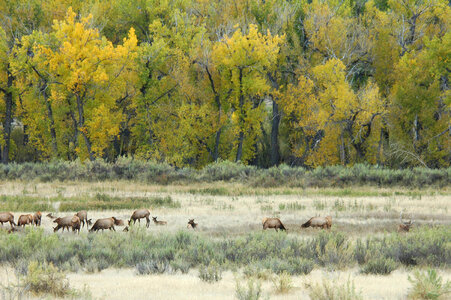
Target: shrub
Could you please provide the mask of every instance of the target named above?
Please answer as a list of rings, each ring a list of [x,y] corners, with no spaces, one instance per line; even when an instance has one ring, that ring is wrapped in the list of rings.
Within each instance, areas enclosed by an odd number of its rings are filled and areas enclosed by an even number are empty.
[[[263,296],[261,286],[261,282],[257,280],[257,281],[253,279],[252,278],[247,280],[247,285],[246,286],[242,286],[239,281],[236,277],[235,281],[236,281],[235,295],[238,300],[259,300]]]
[[[373,258],[368,261],[366,265],[364,265],[361,271],[363,273],[368,274],[372,274],[387,275],[397,268],[397,264],[394,260],[390,258],[379,257],[377,258]]]
[[[137,273],[137,274],[142,275],[155,274],[172,273],[172,268],[168,261],[162,260],[151,260],[149,261],[141,262],[137,264],[135,268]]]
[[[307,284],[307,290],[309,295],[311,299],[320,300],[359,300],[363,299],[360,292],[356,290],[354,283],[349,277],[346,282],[342,284],[335,280],[331,280],[323,279],[322,284]]]
[[[451,282],[447,281],[443,284],[443,278],[437,274],[437,272],[433,269],[429,269],[425,272],[421,272],[417,270],[413,273],[413,279],[408,275],[408,279],[413,285],[408,294],[409,299],[435,299],[433,300],[444,299],[448,297],[446,296],[451,294]]]
[[[29,290],[33,293],[37,295],[46,294],[50,294],[55,296],[62,297],[68,295],[71,291],[69,287],[69,283],[64,273],[60,271],[51,263],[50,264],[44,263],[41,264],[35,261],[29,263],[27,274],[24,279],[24,285],[29,286]]]
[[[222,271],[221,267],[216,261],[212,260],[209,264],[208,266],[202,265],[199,268],[199,278],[203,281],[210,283],[213,283],[221,280],[222,278]]]
[[[273,277],[272,280],[274,288],[277,293],[287,293],[293,288],[291,275],[285,272],[282,272],[282,273]]]

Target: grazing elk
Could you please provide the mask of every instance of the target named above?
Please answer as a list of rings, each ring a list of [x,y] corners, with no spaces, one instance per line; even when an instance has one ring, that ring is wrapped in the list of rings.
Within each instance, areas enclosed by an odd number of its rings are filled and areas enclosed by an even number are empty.
[[[85,210],[83,210],[78,212],[75,214],[78,218],[79,216],[80,221],[82,225],[83,228],[86,222],[86,227],[88,227],[88,225],[90,225],[88,221],[87,215],[87,211]]]
[[[12,213],[8,212],[0,212],[0,222],[2,225],[3,227],[3,223],[10,223],[11,228],[13,228],[13,225],[16,226],[16,223],[14,221],[14,215]]]
[[[152,217],[152,219],[156,226],[157,225],[167,225],[167,221],[157,221],[157,217]]]
[[[131,225],[132,220],[134,225],[137,219],[138,220],[140,224],[140,219],[142,218],[146,218],[146,227],[149,227],[150,223],[150,217],[149,219],[150,213],[151,212],[147,209],[139,209],[134,211],[129,221],[128,220],[128,225]]]
[[[314,217],[310,218],[307,222],[301,225],[302,228],[311,227],[319,227],[325,229],[330,229],[332,225],[332,218],[331,216],[327,216],[325,217]]]
[[[40,211],[36,212],[33,216],[33,223],[35,226],[39,226],[41,225],[41,221],[42,215]]]
[[[194,219],[189,219],[188,223],[187,228],[191,228],[190,227],[194,229],[197,227],[198,223],[196,223],[195,224]]]
[[[398,232],[409,232],[409,231],[411,227],[414,223],[414,221],[412,221],[412,217],[409,218],[411,219],[407,222],[403,221],[403,212],[401,212],[400,215],[400,223],[402,223],[398,225]]]
[[[80,232],[80,226],[81,222],[78,216],[74,215],[75,216],[68,216],[60,218],[57,218],[53,221],[58,225],[54,228],[54,232],[58,231],[61,227],[63,232],[65,228],[69,231],[69,227],[71,227],[72,231],[76,231]]]
[[[127,225],[123,230],[123,232],[128,232],[129,231],[129,227]]]
[[[116,219],[112,217],[110,218],[104,218],[96,220],[96,221],[89,231],[90,232],[102,230],[102,232],[106,229],[116,231],[114,227],[115,220],[114,222],[114,219]]]
[[[22,226],[24,227],[29,224],[32,225],[33,223],[33,215],[29,214],[25,215],[21,215],[18,220],[18,226]]]
[[[263,228],[263,230],[265,230],[269,228],[274,228],[277,232],[280,228],[280,230],[285,231],[286,229],[283,224],[280,220],[279,218],[264,218],[262,222]]]

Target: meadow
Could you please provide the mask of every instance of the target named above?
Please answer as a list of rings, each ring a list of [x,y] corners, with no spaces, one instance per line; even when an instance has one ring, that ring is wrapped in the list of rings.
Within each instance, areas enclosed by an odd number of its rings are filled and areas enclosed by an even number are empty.
[[[27,228],[24,233],[6,234],[9,226],[5,224],[0,232],[0,263],[4,269],[1,279],[4,297],[13,294],[10,283],[30,276],[30,265],[37,263],[43,273],[50,266],[63,274],[72,292],[65,297],[83,297],[118,299],[147,282],[146,288],[139,288],[138,294],[155,293],[161,299],[181,298],[198,299],[214,295],[220,299],[265,299],[300,299],[319,298],[318,293],[327,293],[327,289],[341,290],[355,299],[405,299],[413,286],[407,278],[412,278],[417,271],[437,270],[445,282],[451,278],[451,219],[449,215],[451,191],[446,187],[428,187],[417,189],[402,187],[381,188],[372,186],[308,188],[284,186],[272,187],[250,187],[246,184],[222,181],[184,184],[152,184],[136,181],[39,181],[7,180],[0,184],[0,211],[11,211],[16,215],[42,210],[44,216],[41,228]],[[53,233],[53,221],[45,216],[49,211],[58,216],[70,215],[81,209],[88,209],[88,218],[115,217],[128,220],[133,210],[140,207],[150,208],[151,215],[167,221],[169,225],[144,227],[145,222],[131,227],[129,232],[123,232],[123,227],[116,227],[116,232],[87,233],[86,226],[79,235],[68,232]],[[310,217],[332,215],[333,225],[331,231],[300,227]],[[287,228],[287,232],[262,231],[261,220],[265,217],[279,217]],[[400,211],[416,222],[409,233],[397,233]],[[189,218],[194,218],[199,225],[196,230],[186,228]],[[164,293],[159,289],[164,286],[175,286],[174,292]],[[373,288],[374,281],[387,288],[381,289]]]

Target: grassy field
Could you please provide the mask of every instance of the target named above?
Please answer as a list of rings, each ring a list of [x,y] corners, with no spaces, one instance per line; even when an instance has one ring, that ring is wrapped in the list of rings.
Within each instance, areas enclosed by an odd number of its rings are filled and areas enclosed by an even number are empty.
[[[314,188],[264,187],[250,188],[245,184],[222,182],[182,185],[150,185],[125,181],[79,182],[39,182],[5,181],[0,183],[0,211],[12,211],[17,219],[20,214],[39,210],[61,216],[69,215],[81,209],[88,209],[88,219],[113,216],[128,220],[134,208],[145,207],[150,209],[152,215],[169,222],[167,226],[138,227],[127,233],[117,226],[118,232],[88,234],[85,227],[79,236],[66,232],[53,234],[51,219],[44,217],[41,229],[13,235],[0,232],[0,263],[8,272],[0,275],[2,287],[7,286],[9,281],[16,282],[18,269],[25,269],[31,261],[50,262],[66,273],[71,286],[81,290],[85,284],[96,299],[122,299],[133,291],[137,296],[158,295],[158,299],[200,299],[205,298],[232,299],[236,297],[237,283],[250,281],[248,274],[259,274],[255,280],[261,283],[261,292],[272,299],[310,299],[314,288],[331,282],[338,285],[350,280],[364,299],[405,299],[411,284],[408,279],[415,271],[436,268],[445,280],[451,278],[451,233],[450,228],[451,190],[447,188],[428,188],[420,189],[361,187],[350,188]],[[333,228],[331,232],[300,227],[309,217],[331,215],[333,219]],[[288,229],[287,233],[262,232],[261,219],[270,216],[279,217]],[[415,220],[413,232],[401,234],[396,232],[401,210]],[[202,267],[210,273],[212,265],[218,265],[222,279],[212,284],[204,282],[198,275]],[[189,218],[194,218],[200,225],[195,233],[185,227]],[[285,275],[291,280],[290,288],[282,293],[279,284]],[[174,287],[169,293],[160,292],[164,286]],[[374,283],[385,287],[376,289]]]

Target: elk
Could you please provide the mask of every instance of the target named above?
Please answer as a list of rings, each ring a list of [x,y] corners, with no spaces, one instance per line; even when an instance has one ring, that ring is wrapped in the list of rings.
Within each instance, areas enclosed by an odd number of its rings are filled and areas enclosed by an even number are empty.
[[[412,221],[412,217],[409,218],[411,219],[407,222],[403,221],[403,212],[401,212],[400,215],[400,223],[402,223],[398,225],[398,232],[409,232],[411,226],[413,225],[414,221]]]
[[[102,230],[102,232],[106,229],[116,231],[114,227],[115,219],[116,218],[112,217],[110,218],[104,218],[96,220],[96,221],[89,231],[90,232]]]
[[[10,223],[11,228],[13,228],[13,225],[16,226],[16,223],[14,221],[14,215],[12,213],[8,212],[0,212],[0,222],[2,225],[3,227],[3,223]]]
[[[150,213],[151,212],[147,209],[139,209],[134,211],[129,221],[128,220],[128,225],[131,225],[132,220],[134,225],[137,219],[138,220],[140,224],[140,219],[142,218],[146,218],[147,224],[146,222],[146,227],[149,227],[150,223],[150,217],[149,219]]]
[[[88,225],[90,225],[88,221],[87,215],[87,211],[85,210],[83,210],[78,212],[74,215],[78,217],[79,217],[80,221],[82,225],[83,228],[86,222],[86,227],[88,227]]]
[[[24,227],[29,224],[32,225],[33,223],[33,215],[29,214],[25,215],[21,215],[18,220],[18,226],[22,226]]]
[[[152,217],[152,219],[156,226],[157,225],[167,225],[167,221],[157,221],[157,217]]]
[[[60,218],[56,218],[53,222],[57,224],[58,225],[54,228],[54,232],[58,231],[61,227],[63,232],[65,228],[69,231],[69,227],[71,227],[72,231],[76,231],[80,232],[80,220],[78,216],[74,215],[75,216],[68,216]]]
[[[129,227],[127,225],[123,230],[123,232],[128,232],[129,231]]]
[[[36,212],[33,216],[33,223],[35,226],[39,226],[41,225],[41,221],[42,215],[40,211]]]
[[[311,227],[319,227],[325,229],[330,229],[332,225],[332,218],[331,216],[327,216],[325,217],[314,217],[310,218],[307,222],[301,225],[302,228]]]
[[[191,228],[190,227],[194,229],[197,227],[198,223],[196,223],[195,224],[194,219],[189,219],[188,223],[187,228]]]
[[[280,228],[280,230],[285,231],[286,229],[283,224],[280,220],[279,218],[264,218],[262,222],[263,228],[263,230],[265,230],[269,228],[274,228],[277,232]]]

